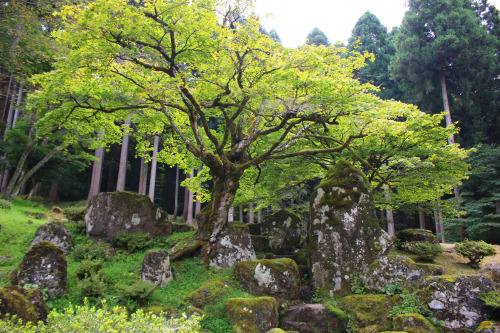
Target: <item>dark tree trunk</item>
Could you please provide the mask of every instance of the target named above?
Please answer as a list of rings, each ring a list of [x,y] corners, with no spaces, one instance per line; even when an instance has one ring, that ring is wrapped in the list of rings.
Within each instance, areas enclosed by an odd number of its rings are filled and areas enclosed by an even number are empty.
[[[251,201],[248,205],[248,223],[254,223],[254,203],[252,202]]]
[[[183,212],[182,217],[184,221],[187,221],[188,215],[189,196],[189,192],[187,188],[185,186],[184,189],[184,199]],[[186,174],[186,179],[189,178],[189,174]]]
[[[119,191],[124,191],[125,189],[126,171],[128,152],[129,140],[129,136],[127,132],[127,130],[130,125],[130,119],[128,119],[125,123],[125,131],[122,142],[120,158],[119,170],[117,179],[117,183],[116,190]]]
[[[159,137],[157,134],[154,138],[154,147],[151,166],[150,182],[149,187],[149,196],[152,202],[154,202],[155,187],[156,177],[157,157],[158,148],[159,144]]]
[[[423,209],[420,208],[419,211],[419,219],[420,229],[426,229],[425,220],[425,214],[423,210]]]
[[[175,184],[174,201],[174,205],[173,220],[176,221],[178,213],[178,205],[179,187],[179,166],[180,165],[176,164],[176,173]]]

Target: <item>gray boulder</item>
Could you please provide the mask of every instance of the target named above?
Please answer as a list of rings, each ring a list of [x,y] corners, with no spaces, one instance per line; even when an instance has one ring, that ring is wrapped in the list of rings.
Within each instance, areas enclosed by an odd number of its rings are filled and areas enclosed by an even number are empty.
[[[300,289],[300,277],[297,265],[292,259],[284,258],[282,259],[266,260],[268,259],[247,261],[236,263],[234,267],[234,273],[245,289],[254,295],[259,296],[271,296],[281,301],[286,300],[294,300],[299,297]]]
[[[19,266],[9,274],[9,279],[13,285],[18,285],[23,287],[28,285],[37,289],[46,289],[49,298],[62,296],[66,292],[67,270],[67,263],[63,251],[54,245],[46,241],[42,241],[34,245],[26,254]]]
[[[233,298],[226,300],[225,309],[226,318],[234,325],[234,332],[255,333],[265,333],[269,330],[278,326],[279,319],[278,306],[278,302],[273,297],[259,297],[257,298]]]
[[[374,207],[368,181],[362,173],[346,161],[340,161],[329,170],[327,175],[315,189],[311,198],[311,219],[308,227],[312,281],[314,288],[322,295],[332,297],[345,295],[351,292],[351,282],[357,276],[363,276],[372,262],[387,253],[392,243],[387,233],[381,229],[374,213]]]
[[[137,232],[148,233],[153,236],[172,235],[172,227],[171,222],[167,221],[168,215],[157,205],[152,202],[149,197],[132,192],[122,191],[115,192],[106,192],[100,193],[92,198],[88,205],[85,216],[86,228],[87,234],[90,238],[97,239],[106,239],[115,238],[118,233],[130,233]]]
[[[169,253],[164,250],[159,250],[157,251],[151,251],[146,254],[143,260],[141,265],[142,279],[143,281],[150,282],[162,287],[169,283],[173,279],[172,270],[171,272]]]
[[[388,285],[395,285],[409,289],[418,289],[420,288],[423,276],[443,275],[443,269],[441,266],[430,264],[422,264],[416,263],[408,257],[399,255],[395,256],[385,256],[377,260],[369,266],[364,283],[368,289],[379,292],[385,292]]]
[[[447,332],[464,332],[472,329],[487,317],[491,317],[492,312],[479,297],[481,293],[500,288],[499,284],[492,275],[476,275],[462,276],[458,276],[440,276],[426,277],[423,284],[425,289],[419,294],[422,299],[428,306],[432,312],[432,316],[437,320],[441,321],[441,325]]]
[[[248,228],[244,223],[238,222],[230,222],[227,226],[221,233],[210,254],[209,261],[210,265],[217,268],[224,268],[233,267],[235,263],[242,261],[255,260],[256,256],[252,243],[250,234]]]
[[[317,333],[344,332],[347,324],[347,316],[341,309],[329,309],[321,304],[301,304],[299,305],[291,306],[287,308],[281,320],[281,327],[286,330],[294,330],[303,333]]]
[[[72,235],[62,222],[52,221],[41,225],[35,233],[35,237],[31,245],[33,245],[42,241],[47,241],[51,243],[61,249],[66,256],[69,253],[73,247],[74,243]]]
[[[260,226],[261,231],[261,235],[268,237],[268,246],[270,251],[275,254],[286,254],[299,245],[303,229],[300,217],[290,212],[282,210],[264,218],[264,219]]]

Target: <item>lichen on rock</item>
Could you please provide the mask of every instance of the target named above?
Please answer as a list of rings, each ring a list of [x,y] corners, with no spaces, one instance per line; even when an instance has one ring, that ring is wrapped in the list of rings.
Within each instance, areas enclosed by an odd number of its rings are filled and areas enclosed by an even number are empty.
[[[257,298],[233,298],[226,300],[225,309],[226,318],[234,325],[234,331],[244,333],[265,333],[269,330],[278,326],[279,321],[278,304],[277,300],[271,297],[259,297]]]
[[[170,258],[168,252],[164,250],[158,250],[156,251],[151,251],[146,254],[142,262],[141,266],[142,280],[148,282],[154,283],[160,287],[163,287],[171,281],[173,280],[173,277],[170,265]]]
[[[354,275],[363,276],[372,262],[387,253],[392,243],[387,233],[381,229],[375,216],[373,202],[368,182],[363,174],[346,161],[339,161],[315,189],[311,197],[311,217],[308,228],[308,241],[310,253],[310,262],[313,286],[321,294],[325,296],[342,296],[348,294],[351,289],[351,282]]]
[[[247,261],[235,264],[234,269],[234,273],[245,289],[254,295],[259,296],[271,296],[281,300],[293,300],[298,298],[300,290],[300,277],[297,265],[292,259],[284,258],[282,259],[275,259],[271,260],[267,259]]]
[[[293,213],[284,210],[280,210],[264,218],[260,226],[261,234],[268,237],[268,246],[270,251],[275,254],[286,254],[299,245],[302,233],[304,227],[300,217]]]
[[[220,301],[221,297],[222,297],[232,291],[233,289],[228,282],[220,278],[215,279],[207,280],[198,288],[187,295],[187,299],[196,307],[203,309],[205,305],[211,305],[215,304]]]
[[[437,333],[438,331],[431,322],[420,314],[416,313],[410,314],[404,314],[396,315],[393,320],[393,326],[394,330],[399,331],[404,331],[410,333]]]
[[[65,255],[69,253],[73,247],[74,243],[72,235],[62,222],[51,221],[44,224],[37,229],[34,240],[32,241],[32,245],[33,245],[42,241],[47,241],[53,244],[62,250]]]
[[[235,263],[242,261],[255,260],[256,256],[252,243],[250,234],[247,226],[242,223],[228,223],[227,227],[220,234],[218,239],[214,245],[209,257],[209,264],[214,267],[219,268],[224,268],[233,267]]]

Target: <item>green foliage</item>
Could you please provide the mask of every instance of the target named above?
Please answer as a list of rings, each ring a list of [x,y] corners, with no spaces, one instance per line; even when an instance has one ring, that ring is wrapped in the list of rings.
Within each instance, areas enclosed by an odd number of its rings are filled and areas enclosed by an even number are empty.
[[[114,251],[109,244],[101,241],[95,242],[89,241],[82,244],[77,244],[72,251],[71,256],[75,261],[81,261],[87,259],[87,260],[100,259],[104,261],[110,260],[114,255]]]
[[[366,286],[363,276],[359,276],[355,273],[354,273],[351,278],[351,292],[354,294],[366,294],[370,292]]]
[[[455,244],[455,251],[461,255],[469,259],[469,265],[474,268],[479,268],[480,263],[485,256],[492,256],[497,254],[496,250],[494,246],[483,241],[471,241],[466,239],[464,242]]]
[[[75,221],[75,222],[79,221],[83,221],[84,219],[85,214],[86,206],[75,206],[73,207],[68,207],[63,209],[62,212],[65,217],[71,221]]]
[[[75,275],[78,279],[83,279],[96,273],[101,269],[104,267],[104,260],[102,259],[86,259],[82,261],[81,262],[77,268],[74,273]]]
[[[431,314],[429,310],[426,305],[420,301],[415,291],[413,292],[409,292],[405,290],[405,291],[398,295],[401,299],[401,303],[395,305],[389,313],[389,318],[393,318],[397,315],[401,314],[405,314],[418,313],[424,316],[428,316]]]
[[[0,209],[9,210],[12,208],[12,204],[8,201],[4,199],[1,199],[0,197]]]
[[[144,250],[150,248],[154,245],[154,241],[149,233],[136,232],[132,233],[128,233],[122,232],[124,233],[118,233],[116,238],[112,240],[112,245],[116,248],[123,249],[131,253]]]
[[[416,242],[416,243],[413,248],[413,252],[417,255],[417,259],[421,261],[428,262],[433,262],[436,257],[443,253],[444,249],[440,244],[427,242]]]
[[[145,333],[154,332],[164,332],[173,331],[183,333],[197,333],[201,329],[199,324],[201,317],[194,316],[188,319],[184,317],[177,319],[169,319],[149,313],[145,313],[140,310],[128,317],[126,309],[121,307],[108,308],[104,301],[102,310],[90,307],[86,301],[84,306],[71,306],[61,312],[52,311],[49,315],[46,323],[40,322],[37,326],[17,324],[12,320],[4,320],[0,321],[0,332],[36,333],[47,332],[59,333],[68,332],[141,332]]]
[[[321,45],[326,46],[330,46],[330,44],[326,35],[323,31],[316,27],[307,35],[306,40],[306,44],[308,45],[312,45],[319,46]]]
[[[486,305],[492,308],[496,311],[500,311],[500,289],[496,289],[491,291],[480,293],[479,297],[484,303]]]
[[[146,282],[141,280],[137,280],[131,284],[117,284],[115,287],[119,292],[121,296],[132,300],[136,302],[140,305],[144,305],[152,296],[153,292],[157,287],[154,283]]]
[[[82,298],[89,297],[93,299],[102,299],[108,295],[109,289],[107,283],[103,281],[103,277],[98,273],[94,273],[90,275],[86,275],[83,279],[77,281],[78,291],[78,296]]]

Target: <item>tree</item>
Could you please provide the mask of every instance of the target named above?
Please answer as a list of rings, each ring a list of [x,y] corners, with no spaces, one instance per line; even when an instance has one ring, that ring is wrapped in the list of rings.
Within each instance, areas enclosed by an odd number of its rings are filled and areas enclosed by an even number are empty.
[[[213,183],[209,203],[201,211],[198,235],[205,243],[204,252],[207,256],[227,223],[228,214],[243,175],[261,164],[301,156],[340,152],[356,140],[377,132],[380,127],[397,119],[401,113],[421,115],[414,107],[393,101],[384,101],[370,93],[375,87],[353,79],[353,72],[363,65],[365,57],[361,55],[348,55],[346,48],[304,46],[297,49],[287,49],[259,32],[258,21],[250,16],[242,23],[238,22],[244,3],[237,3],[232,10],[215,6],[209,1],[193,1],[189,5],[182,1],[145,1],[143,7],[130,6],[124,1],[101,0],[83,7],[66,8],[62,13],[68,26],[56,34],[62,46],[67,47],[67,54],[58,63],[54,71],[37,79],[42,86],[33,101],[42,110],[48,110],[39,127],[49,128],[64,119],[65,126],[80,132],[104,131],[104,137],[113,138],[112,133],[121,132],[117,121],[131,118],[134,123],[148,122],[165,126],[170,134],[159,157],[165,162],[176,163],[182,158],[194,158],[204,163]],[[317,145],[319,139],[331,142],[328,148]],[[183,169],[196,167],[196,163],[185,163]],[[184,145],[179,152],[179,141]],[[204,183],[194,178],[193,183]]]
[[[367,11],[360,17],[352,31],[352,34],[349,40],[348,48],[350,51],[363,52],[367,52],[373,54],[374,60],[367,62],[366,66],[358,70],[354,75],[362,82],[368,82],[380,87],[381,91],[377,94],[386,100],[392,98],[399,99],[400,93],[395,82],[391,78],[389,70],[389,64],[391,59],[395,52],[395,48],[385,26],[383,26],[375,15]]]
[[[326,35],[323,31],[316,27],[307,35],[306,40],[306,44],[308,45],[312,45],[319,46],[321,45],[326,46],[330,46],[330,44]]]
[[[446,124],[452,124],[451,108],[462,129],[460,138],[470,146],[475,137],[471,133],[478,130],[485,131],[489,125],[480,124],[481,120],[493,117],[485,113],[489,109],[471,108],[475,103],[474,94],[484,89],[489,90],[485,85],[491,82],[498,74],[496,43],[493,37],[482,23],[481,19],[470,0],[441,0],[433,1],[409,0],[409,9],[406,13],[402,24],[396,37],[396,53],[391,63],[392,74],[405,93],[408,101],[418,104],[424,110],[435,113],[447,110]],[[450,142],[454,143],[454,138],[450,136]]]

